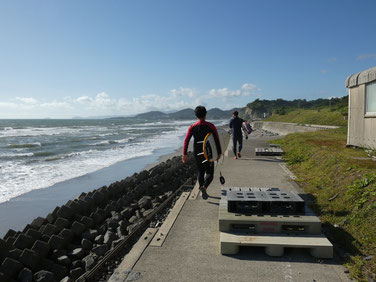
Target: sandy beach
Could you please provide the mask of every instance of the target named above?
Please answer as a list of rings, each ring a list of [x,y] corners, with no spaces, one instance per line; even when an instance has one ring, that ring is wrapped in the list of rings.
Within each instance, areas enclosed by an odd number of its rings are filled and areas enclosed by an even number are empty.
[[[31,191],[0,204],[0,238],[2,238],[10,228],[16,231],[22,231],[25,226],[38,216],[42,217],[46,217],[48,213],[52,212],[56,206],[60,206],[64,204],[69,200],[76,198],[83,192],[87,192],[123,179],[133,174],[146,169],[149,170],[154,166],[173,157],[181,154],[181,147],[172,153],[168,149],[158,150],[152,155],[130,159],[82,176],[58,183],[50,187]]]

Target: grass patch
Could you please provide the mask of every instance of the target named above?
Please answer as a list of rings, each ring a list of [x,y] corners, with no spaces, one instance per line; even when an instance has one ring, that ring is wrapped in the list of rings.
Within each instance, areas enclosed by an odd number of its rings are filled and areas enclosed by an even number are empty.
[[[347,126],[347,120],[344,120],[341,111],[334,111],[329,108],[324,108],[322,109],[302,109],[294,110],[290,111],[285,114],[281,115],[275,113],[266,119],[264,120],[267,121],[288,122],[292,123],[307,124],[328,125]]]
[[[329,238],[351,255],[346,262],[346,266],[350,271],[350,276],[359,281],[366,281],[367,273],[376,274],[376,162],[369,159],[366,150],[355,148],[346,148],[346,127],[337,129],[312,132],[291,134],[273,142],[281,145],[286,152],[285,159],[291,170],[297,177],[297,181],[305,192],[312,195],[313,200],[311,207],[320,218],[329,232]]]

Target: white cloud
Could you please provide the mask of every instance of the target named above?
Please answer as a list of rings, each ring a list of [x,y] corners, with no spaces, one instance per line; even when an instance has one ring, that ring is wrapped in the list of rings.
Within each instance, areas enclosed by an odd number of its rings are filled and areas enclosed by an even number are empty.
[[[65,102],[51,101],[53,102],[40,103],[40,107],[44,108],[65,109],[73,109],[73,108],[69,103]]]
[[[214,98],[214,97],[225,98],[231,98],[245,96],[250,96],[261,90],[256,85],[249,83],[244,83],[240,89],[233,90],[226,88],[216,89],[212,89],[208,91],[208,96]]]
[[[247,94],[249,95],[244,95],[242,96],[247,96],[253,94],[258,91],[261,91],[261,89],[257,88],[258,87],[254,84],[248,83],[246,83],[242,85],[241,90],[244,93],[242,94]]]
[[[359,55],[356,59],[359,61],[360,60],[365,60],[376,59],[376,54],[363,54]]]
[[[324,69],[320,71],[322,75],[323,74],[327,74],[328,72],[328,70]]]
[[[83,104],[88,104],[92,103],[93,99],[91,97],[87,96],[82,96],[78,98],[77,97],[76,101]]]
[[[186,97],[192,98],[196,97],[196,92],[195,90],[190,88],[185,88],[181,87],[178,89],[173,89],[169,91],[169,94],[173,97],[175,98],[187,96]]]
[[[153,94],[151,95],[147,95],[135,98],[134,98],[125,105],[130,108],[131,112],[136,113],[148,111],[153,110],[167,111],[174,110],[178,110],[184,108],[191,107],[193,106],[192,101],[185,101],[173,95],[163,96]]]
[[[44,102],[40,102],[34,98],[29,97],[27,98],[21,97],[17,97],[9,102],[0,102],[0,118],[22,118],[20,117],[29,118],[42,118],[51,116],[56,117],[70,117],[63,114],[73,109],[72,105],[66,102],[55,101]]]
[[[76,99],[76,103],[77,102],[81,104],[89,106],[91,108],[110,108],[114,106],[115,106],[116,102],[115,100],[110,99],[108,94],[104,92],[103,92],[96,94],[96,97],[82,96]]]
[[[102,93],[98,93],[96,96],[96,99],[108,99],[109,95],[104,92],[100,92]]]
[[[210,108],[214,107],[227,108],[234,104],[245,105],[248,101],[247,97],[252,95],[256,97],[261,90],[251,83],[245,83],[238,89],[233,90],[228,88],[212,89],[201,93],[193,88],[180,87],[169,91],[164,95],[153,94],[136,97],[127,97],[113,98],[105,92],[101,92],[94,95],[85,95],[78,97],[63,97],[59,100],[41,101],[31,97],[18,97],[9,101],[0,101],[0,118],[17,118],[21,117],[30,118],[43,118],[47,117],[56,118],[69,118],[73,116],[80,116],[84,117],[93,116],[104,116],[109,115],[126,116],[133,115],[153,110],[157,110],[166,112],[179,110],[185,108],[193,108],[200,104]]]
[[[93,97],[87,96],[82,96],[72,101],[84,108],[82,110],[95,111],[99,112],[103,115],[131,115],[153,110],[165,111],[178,110],[180,109],[194,106],[192,97],[196,95],[192,89],[186,88],[172,89],[168,95],[164,96],[155,94],[145,95],[139,97],[114,99],[104,92],[98,94]]]
[[[335,57],[330,57],[328,60],[328,62],[333,63],[337,61],[337,58]]]
[[[16,97],[16,100],[20,101],[25,104],[30,105],[34,105],[38,104],[38,101],[36,99],[29,97]]]
[[[104,93],[106,92],[102,92],[97,94],[94,101],[95,105],[99,106],[100,107],[110,107],[114,106],[115,102],[109,98],[108,94]]]
[[[208,91],[209,96],[214,97],[236,97],[241,95],[241,91],[239,90],[231,90],[227,88],[222,88],[220,89],[212,89]]]
[[[19,105],[15,103],[11,102],[0,102],[0,108],[5,109],[17,109]]]

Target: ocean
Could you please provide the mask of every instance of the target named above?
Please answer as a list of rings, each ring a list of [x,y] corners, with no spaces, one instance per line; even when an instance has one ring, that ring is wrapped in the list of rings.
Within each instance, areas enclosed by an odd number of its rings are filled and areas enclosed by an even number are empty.
[[[0,203],[5,202],[15,197],[31,191],[52,186],[57,183],[85,175],[124,161],[156,154],[162,150],[166,154],[173,152],[183,145],[183,139],[188,128],[194,121],[158,121],[152,122],[143,120],[121,119],[111,119],[85,120],[81,119],[63,120],[43,119],[45,120],[0,120]],[[218,126],[228,123],[223,120],[210,121]],[[148,158],[144,158],[146,167]]]

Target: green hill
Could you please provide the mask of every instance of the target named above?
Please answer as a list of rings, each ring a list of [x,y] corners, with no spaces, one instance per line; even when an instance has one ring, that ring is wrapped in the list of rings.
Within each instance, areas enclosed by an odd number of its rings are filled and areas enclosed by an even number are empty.
[[[139,114],[135,116],[135,118],[140,119],[154,119],[158,120],[159,119],[163,119],[168,118],[168,114],[158,111],[150,111],[150,112]]]
[[[304,124],[313,124],[332,125],[347,126],[348,99],[348,95],[340,98],[324,99],[318,99],[310,101],[303,99],[298,99],[290,101],[281,99],[273,100],[260,100],[258,99],[253,102],[248,104],[246,108],[246,114],[248,118],[255,119],[266,118],[265,120],[269,121],[288,122]]]
[[[293,110],[283,115],[278,114],[274,114],[265,119],[267,121],[290,122],[292,123],[307,124],[330,125],[345,126],[347,125],[347,121],[346,117],[340,111],[336,110],[332,110],[328,108],[316,110],[305,109]]]

